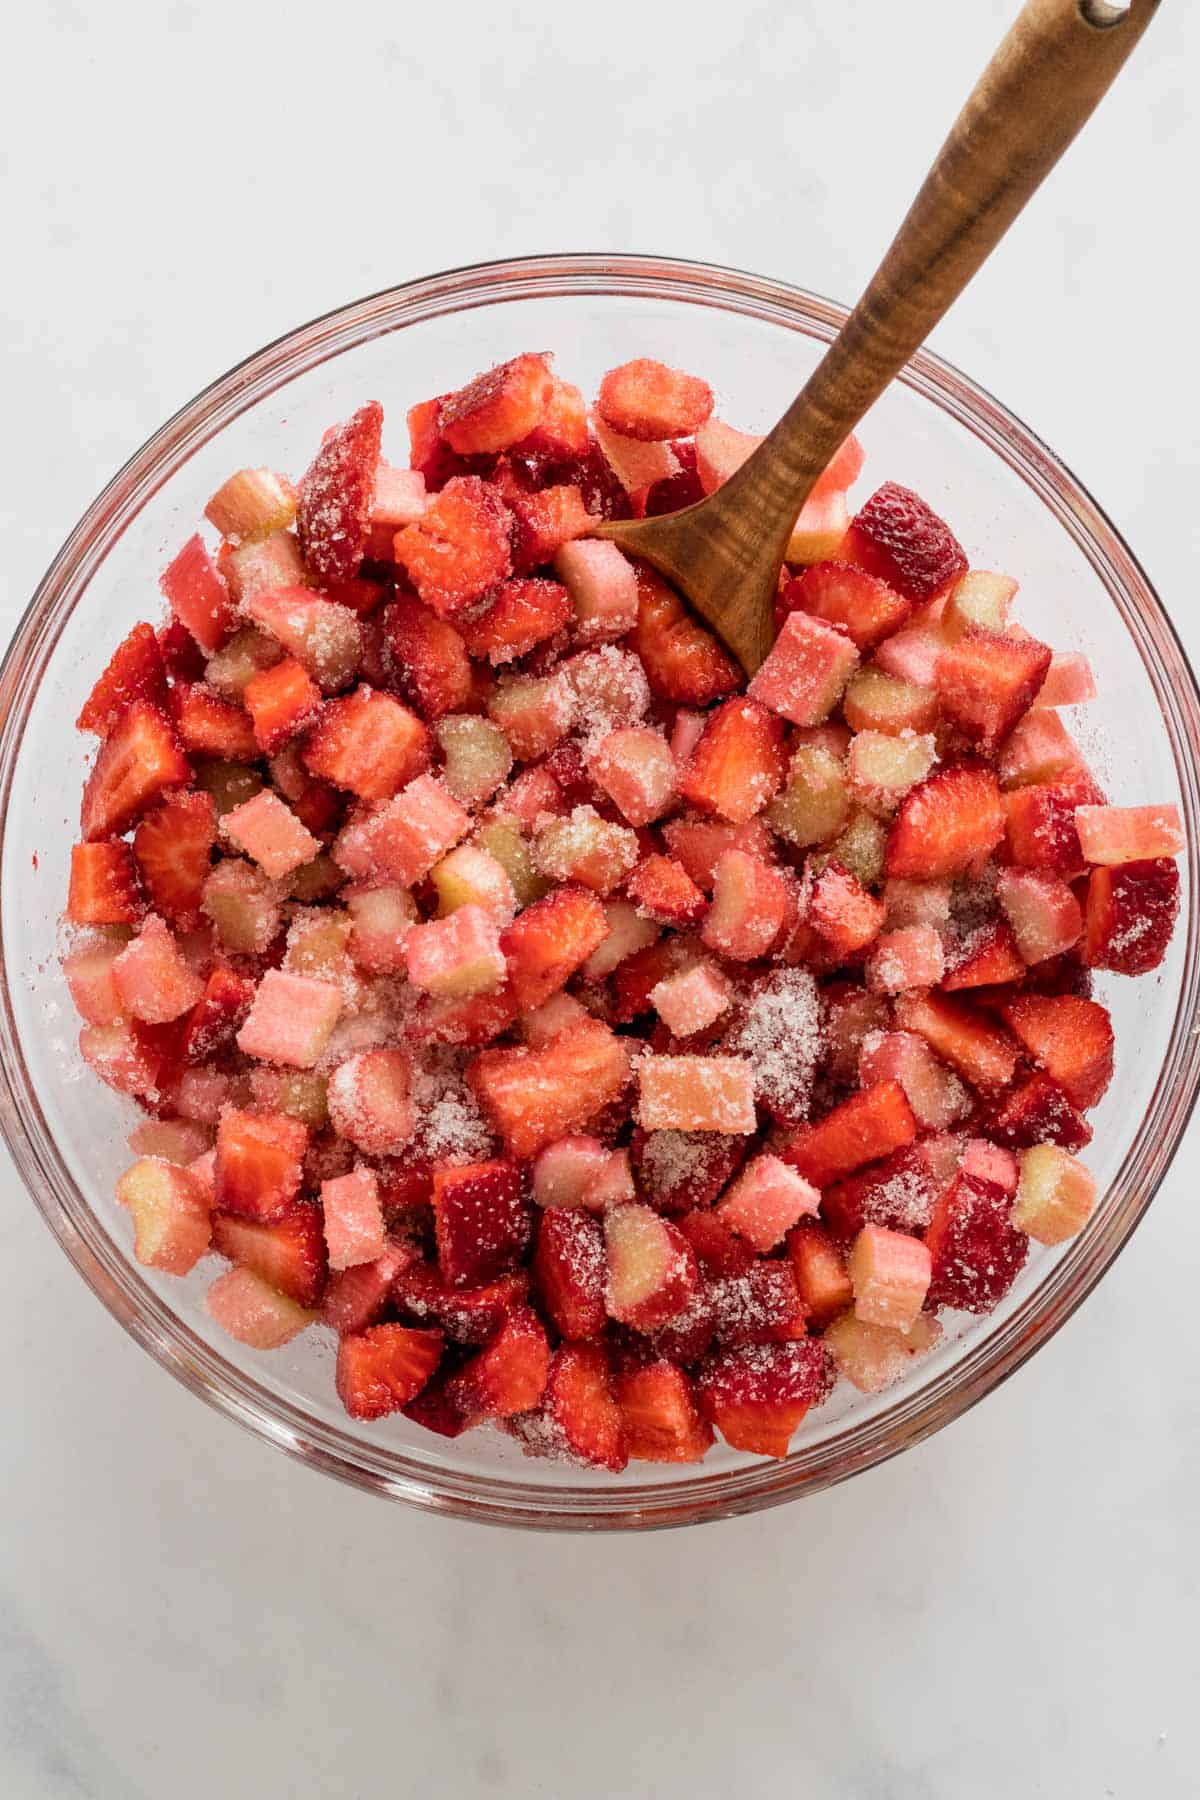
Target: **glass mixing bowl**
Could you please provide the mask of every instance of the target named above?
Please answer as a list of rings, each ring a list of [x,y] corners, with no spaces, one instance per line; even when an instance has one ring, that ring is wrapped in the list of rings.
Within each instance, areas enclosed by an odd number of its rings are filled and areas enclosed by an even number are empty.
[[[1070,1316],[1121,1249],[1157,1190],[1188,1121],[1200,1076],[1196,886],[1200,817],[1195,760],[1200,714],[1196,683],[1163,608],[1131,553],[1089,495],[1027,428],[943,361],[923,353],[865,420],[866,490],[891,476],[918,489],[952,524],[974,563],[1020,577],[1022,622],[1058,646],[1088,653],[1101,696],[1080,714],[1082,747],[1117,801],[1178,801],[1187,827],[1184,913],[1167,961],[1153,978],[1101,981],[1116,1029],[1117,1069],[1087,1155],[1103,1197],[1084,1233],[1056,1251],[1036,1251],[1007,1300],[986,1320],[962,1320],[900,1386],[870,1400],[841,1384],[832,1402],[805,1421],[785,1462],[761,1461],[718,1446],[700,1467],[632,1467],[619,1478],[527,1459],[499,1432],[442,1441],[399,1417],[362,1427],[344,1416],[333,1392],[333,1338],[315,1330],[274,1354],[245,1351],[218,1332],[201,1305],[213,1262],[182,1281],[157,1276],[133,1262],[128,1219],[113,1197],[133,1110],[91,1076],[76,1053],[76,1021],[56,961],[56,932],[90,744],[70,724],[115,643],[136,619],[157,614],[156,574],[197,523],[208,495],[238,466],[263,463],[299,474],[327,426],[373,396],[386,406],[385,454],[405,462],[404,409],[521,350],[553,348],[563,373],[592,391],[606,368],[640,354],[698,371],[714,384],[721,416],[748,432],[769,428],[845,317],[841,308],[785,285],[719,268],[647,257],[557,256],[470,267],[389,290],[303,326],[230,371],[165,424],[100,494],[62,547],[26,612],[0,672],[1,1119],[17,1167],[46,1220],[83,1277],[127,1330],[189,1389],[301,1460],[369,1490],[462,1518],[525,1526],[602,1530],[692,1523],[778,1504],[847,1477],[911,1445],[961,1413],[1017,1367]]]

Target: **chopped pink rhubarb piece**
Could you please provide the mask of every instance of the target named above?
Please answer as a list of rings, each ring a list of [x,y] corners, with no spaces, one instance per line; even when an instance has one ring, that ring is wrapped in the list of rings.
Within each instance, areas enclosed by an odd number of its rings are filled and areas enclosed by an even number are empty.
[[[478,904],[463,905],[444,918],[412,926],[403,943],[408,979],[414,986],[438,995],[462,998],[495,990],[504,981],[506,966],[495,918]]]
[[[1083,918],[1080,904],[1070,886],[1058,876],[1048,871],[1010,868],[999,871],[997,897],[1010,926],[1022,961],[1030,966],[1066,952],[1078,942],[1083,932]]]
[[[1111,866],[1178,855],[1184,848],[1184,838],[1177,806],[1171,805],[1123,807],[1082,805],[1075,808],[1074,821],[1084,857],[1089,863]]]
[[[314,858],[322,848],[320,842],[285,803],[269,789],[263,789],[251,799],[225,814],[221,822],[221,831],[235,846],[253,859],[271,880],[280,880]]]
[[[767,955],[787,920],[789,908],[789,890],[785,876],[758,857],[744,850],[729,849],[719,857],[714,876],[713,901],[700,932],[704,943],[717,954],[739,961],[755,961]]]
[[[1021,1153],[1019,1183],[1011,1217],[1013,1226],[1044,1245],[1055,1245],[1076,1234],[1086,1223],[1094,1208],[1097,1189],[1095,1177],[1079,1160],[1057,1145],[1045,1143],[1033,1146]]]
[[[375,1171],[361,1167],[346,1175],[325,1181],[321,1185],[321,1199],[330,1269],[338,1270],[373,1262],[385,1254],[386,1242],[383,1216]]]
[[[238,1265],[219,1276],[208,1289],[205,1299],[207,1312],[229,1336],[250,1348],[275,1349],[283,1346],[314,1322],[319,1316],[276,1290],[249,1268]]]
[[[609,1155],[607,1148],[598,1138],[584,1135],[574,1135],[561,1138],[541,1151],[533,1162],[532,1191],[535,1202],[543,1207],[590,1208],[590,1194],[605,1170]]]
[[[803,1216],[816,1216],[820,1206],[821,1192],[789,1165],[769,1153],[762,1153],[750,1161],[715,1208],[715,1215],[730,1229],[748,1241],[755,1250],[764,1253],[774,1248]]]
[[[464,836],[470,825],[470,816],[435,776],[423,774],[393,798],[365,811],[342,831],[334,847],[334,858],[349,874],[409,888],[428,874],[436,862]]]
[[[856,1316],[866,1323],[903,1331],[911,1328],[921,1312],[931,1279],[932,1261],[929,1250],[919,1238],[869,1223],[859,1232],[848,1258],[848,1268],[855,1295],[854,1308]]]
[[[874,1395],[904,1377],[914,1361],[934,1347],[943,1335],[939,1321],[923,1312],[906,1331],[867,1323],[853,1311],[847,1311],[835,1320],[824,1333],[824,1340],[838,1371],[861,1392]]]
[[[191,1010],[199,1001],[204,991],[204,983],[183,957],[176,940],[162,919],[152,914],[145,920],[137,936],[117,955],[112,964],[112,978],[121,1003],[126,1012],[145,1024],[165,1024]]]
[[[636,1065],[639,1086],[638,1123],[647,1130],[709,1131],[730,1134],[752,1133],[756,1128],[753,1070],[749,1061],[739,1057],[690,1055],[670,1056],[646,1055]]]
[[[282,970],[268,969],[260,981],[248,1015],[237,1035],[238,1048],[247,1056],[300,1069],[313,1068],[325,1050],[342,1009],[342,991],[331,982]]]
[[[943,1130],[966,1116],[971,1111],[971,1101],[966,1088],[957,1075],[937,1058],[923,1037],[908,1031],[874,1031],[863,1038],[859,1059],[859,1078],[864,1088],[888,1079],[898,1081],[919,1124],[932,1130]]]
[[[915,924],[884,932],[876,940],[866,967],[867,986],[874,992],[892,994],[936,986],[945,972],[944,945],[938,930],[931,924]]]
[[[570,593],[575,615],[577,641],[584,644],[619,640],[636,625],[638,616],[638,590],[635,569],[615,543],[593,539],[579,539],[561,545],[554,558],[555,571]]]
[[[124,1173],[117,1184],[117,1199],[130,1210],[135,1228],[134,1253],[140,1264],[179,1276],[187,1273],[208,1250],[211,1236],[210,1201],[202,1181],[188,1169],[157,1156],[145,1156]]]
[[[1055,653],[1033,704],[1036,709],[1082,704],[1096,698],[1097,689],[1094,676],[1086,656],[1076,653]]]
[[[608,733],[593,750],[588,759],[588,771],[633,827],[647,825],[670,809],[675,794],[677,779],[677,766],[668,742],[660,733],[648,727],[626,726]]]
[[[686,1037],[711,1025],[729,1009],[732,998],[732,984],[714,964],[699,961],[691,967],[664,978],[651,990],[650,997],[660,1017],[676,1037]]]
[[[790,612],[769,654],[753,678],[747,690],[751,698],[798,726],[814,726],[825,720],[836,705],[859,662],[859,653],[847,635],[802,611]]]
[[[405,1051],[384,1048],[358,1052],[339,1064],[328,1082],[328,1102],[330,1117],[336,1131],[367,1155],[372,1157],[399,1155],[412,1139],[417,1123],[411,1096],[413,1066]]]

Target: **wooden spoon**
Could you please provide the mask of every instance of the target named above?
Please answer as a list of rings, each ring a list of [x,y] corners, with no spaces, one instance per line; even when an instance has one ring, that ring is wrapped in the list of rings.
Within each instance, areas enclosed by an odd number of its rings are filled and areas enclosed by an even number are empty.
[[[969,97],[871,283],[792,406],[748,460],[710,497],[675,514],[606,523],[597,531],[664,573],[751,674],[771,649],[777,580],[793,525],[810,491],[842,442],[947,311],[1092,113],[1147,27],[1159,0],[1134,0],[1126,8],[1097,0],[1029,0]]]

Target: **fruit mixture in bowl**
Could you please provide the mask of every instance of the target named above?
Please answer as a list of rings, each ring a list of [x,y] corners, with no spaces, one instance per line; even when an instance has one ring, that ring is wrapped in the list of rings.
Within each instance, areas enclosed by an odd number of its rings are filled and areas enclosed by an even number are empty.
[[[355,1420],[399,1413],[446,1437],[491,1422],[529,1452],[617,1472],[629,1461],[698,1462],[714,1442],[776,1458],[838,1379],[878,1393],[939,1339],[941,1312],[988,1313],[1007,1293],[1031,1251],[1080,1231],[1095,1203],[1087,1118],[1113,1075],[1114,1036],[1091,971],[1143,975],[1164,957],[1178,911],[1181,832],[1174,807],[1108,804],[1059,714],[1095,692],[1086,659],[1035,640],[1011,615],[1017,581],[971,567],[952,531],[915,493],[889,479],[850,514],[864,455],[850,438],[802,510],[779,582],[776,645],[751,680],[657,574],[591,534],[600,520],[686,507],[726,479],[758,442],[717,419],[706,382],[643,358],[606,374],[592,410],[543,355],[524,354],[408,411],[409,468],[383,459],[383,409],[373,401],[328,432],[299,484],[262,467],[234,472],[205,508],[216,537],[191,536],[161,574],[166,620],[134,626],[97,682],[77,722],[99,739],[72,858],[62,957],[88,1065],[144,1111],[119,1188],[140,1263],[176,1276],[215,1256],[208,1312],[239,1343],[270,1351],[310,1328],[337,1334],[336,1391]]]

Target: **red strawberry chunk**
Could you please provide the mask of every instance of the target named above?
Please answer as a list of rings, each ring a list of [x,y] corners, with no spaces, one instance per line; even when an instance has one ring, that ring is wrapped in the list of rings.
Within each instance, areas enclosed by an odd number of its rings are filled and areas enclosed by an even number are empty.
[[[611,1102],[619,1099],[628,1082],[629,1061],[627,1048],[601,1021],[589,1020],[565,1031],[541,1051],[520,1047],[485,1050],[468,1066],[467,1079],[480,1105],[514,1157],[530,1158],[556,1139],[582,1129]]]
[[[721,856],[716,867],[712,901],[700,935],[705,945],[721,956],[740,962],[754,961],[767,955],[783,930],[789,914],[790,890],[784,875],[760,859],[741,850],[730,849]]]
[[[503,581],[484,611],[459,619],[458,629],[470,655],[497,666],[524,656],[537,645],[563,629],[574,616],[569,591],[558,581],[525,578]]]
[[[509,1313],[490,1342],[447,1384],[447,1398],[468,1418],[504,1418],[536,1408],[545,1391],[550,1359],[549,1345],[543,1325],[532,1309],[525,1305]]]
[[[640,1190],[657,1209],[675,1215],[710,1206],[739,1169],[746,1152],[747,1138],[741,1135],[669,1129],[636,1130],[630,1147]]]
[[[93,688],[76,721],[77,729],[106,737],[130,705],[139,700],[164,710],[167,702],[166,669],[157,637],[150,624],[138,623],[131,630],[114,654]]]
[[[395,1323],[383,1323],[341,1338],[338,1351],[335,1378],[338,1395],[350,1417],[363,1420],[379,1419],[408,1405],[429,1382],[442,1356],[443,1339],[440,1331],[409,1328]]]
[[[199,922],[203,885],[211,870],[211,854],[216,838],[215,810],[210,795],[200,792],[177,794],[143,818],[134,835],[133,849],[142,881],[156,911],[181,928],[193,927]]]
[[[856,565],[884,581],[904,598],[923,603],[946,591],[968,568],[967,556],[947,526],[916,493],[890,481],[876,491],[852,521],[843,546],[843,554]]]
[[[461,476],[452,478],[429,504],[421,520],[396,533],[395,554],[422,600],[438,614],[449,615],[473,604],[511,574],[510,513],[498,494],[476,476]]]
[[[178,622],[188,630],[202,650],[209,653],[219,650],[236,627],[237,614],[227,586],[199,534],[195,534],[187,542],[161,575],[159,585]]]
[[[359,669],[363,654],[363,628],[351,609],[315,595],[300,585],[258,591],[242,605],[247,616],[303,665],[323,692],[335,693],[351,681]]]
[[[961,1171],[938,1198],[924,1238],[933,1266],[925,1305],[932,1311],[946,1306],[979,1314],[991,1311],[1009,1290],[1026,1261],[1029,1239],[1011,1225],[1010,1218],[1011,1202],[1001,1185]]]
[[[559,991],[608,934],[608,923],[602,903],[592,894],[579,887],[560,887],[523,910],[501,935],[500,947],[506,959],[508,979],[515,1003],[523,1011],[532,1010]]]
[[[491,454],[508,449],[537,429],[545,414],[555,384],[544,355],[522,354],[479,375],[461,389],[444,397],[439,403],[438,422],[441,437],[459,455]]]
[[[242,707],[225,700],[198,683],[188,688],[174,690],[172,710],[176,730],[183,747],[191,753],[219,757],[232,761],[253,760],[259,753],[251,721]]]
[[[709,418],[713,407],[713,393],[705,381],[650,359],[633,359],[608,373],[601,380],[597,405],[599,415],[614,431],[637,440],[655,442],[689,436]]]
[[[255,983],[251,977],[243,975],[223,963],[217,963],[208,976],[203,993],[188,1016],[181,1043],[181,1054],[186,1062],[195,1063],[206,1061],[231,1044],[249,1009],[255,993]]]
[[[680,466],[675,472],[652,483],[645,492],[642,504],[643,516],[651,517],[678,511],[697,503],[704,497],[705,491],[699,475],[695,445],[682,440],[673,443],[670,448]]]
[[[817,1124],[800,1128],[779,1148],[778,1155],[797,1169],[813,1185],[822,1188],[867,1163],[876,1161],[916,1139],[917,1125],[903,1090],[896,1081],[883,1081],[854,1094],[831,1111]]]
[[[837,861],[830,861],[813,882],[809,897],[807,923],[825,939],[840,956],[847,956],[863,949],[877,937],[882,927],[886,912],[883,902],[871,895],[854,874]]]
[[[61,958],[62,970],[73,1002],[79,1015],[88,1025],[111,1026],[124,1022],[125,1009],[113,977],[113,964],[124,947],[121,935],[98,934],[75,942]],[[130,1139],[130,1147],[156,1154],[151,1147],[136,1145]]]
[[[467,710],[472,696],[472,671],[463,638],[451,623],[411,596],[401,594],[383,611],[385,658],[396,685],[425,720],[431,723],[449,713]]]
[[[602,1348],[592,1344],[565,1344],[551,1358],[544,1397],[540,1409],[513,1419],[514,1434],[528,1455],[556,1457],[620,1473],[628,1458],[621,1412],[613,1396],[608,1361]]]
[[[696,1376],[696,1396],[700,1411],[717,1428],[730,1446],[753,1454],[784,1458],[787,1454],[791,1438],[809,1408],[825,1399],[833,1385],[828,1353],[818,1340],[807,1339],[796,1342],[722,1350],[707,1360]]]
[[[1054,1143],[1072,1152],[1084,1148],[1092,1139],[1092,1130],[1060,1085],[1044,1072],[1035,1071],[1011,1090],[987,1116],[986,1131],[996,1143],[1012,1149],[1028,1148],[1040,1143]]]
[[[138,874],[129,846],[122,842],[78,844],[72,847],[66,916],[73,924],[102,926],[135,924],[145,910],[138,883]]]
[[[87,1024],[80,1033],[79,1046],[82,1058],[99,1078],[116,1091],[157,1103],[170,1080],[170,1059],[156,1033],[134,1020],[119,1018],[107,1024]]]
[[[1070,878],[1082,872],[1086,865],[1075,821],[1076,809],[1082,805],[1103,802],[1103,795],[1086,770],[1080,767],[1050,782],[1022,787],[1003,796],[1008,851],[1014,864],[1029,867],[1045,867]]]
[[[653,854],[641,860],[626,884],[626,892],[641,912],[658,921],[679,927],[697,923],[707,910],[707,901],[704,894],[677,860],[660,854]]]
[[[1075,1107],[1085,1111],[1097,1104],[1107,1089],[1113,1074],[1113,1031],[1108,1010],[1097,1002],[1072,994],[1053,995],[1025,994],[1003,1007],[1004,1018],[1031,1057],[1062,1087]]]
[[[433,1198],[439,1268],[446,1282],[456,1288],[477,1286],[509,1271],[523,1259],[532,1238],[533,1216],[522,1171],[511,1162],[493,1161],[434,1171]]]
[[[642,662],[652,691],[661,698],[684,706],[705,706],[736,691],[741,685],[740,669],[716,639],[688,613],[681,598],[655,572],[643,565],[637,567],[638,617],[631,643]]]
[[[886,845],[886,868],[888,876],[927,880],[962,873],[993,850],[1005,833],[1005,811],[995,777],[989,769],[961,766],[938,771],[914,787],[902,801]]]
[[[1012,1080],[1018,1058],[1018,1048],[1011,1036],[992,1020],[966,1003],[930,995],[911,994],[899,997],[894,1008],[897,1027],[921,1035],[939,1057],[983,1093],[996,1093]]]
[[[616,1375],[612,1390],[621,1415],[629,1460],[668,1463],[691,1463],[701,1461],[714,1440],[712,1430],[698,1411],[692,1386],[685,1372],[661,1358],[643,1366],[631,1368]]]
[[[969,932],[948,954],[948,968],[940,983],[942,990],[955,991],[1022,980],[1025,967],[1010,926],[1005,920],[998,920]]]
[[[823,1191],[821,1214],[836,1243],[847,1247],[868,1224],[901,1232],[919,1232],[927,1225],[935,1199],[958,1164],[958,1153],[954,1138],[933,1137],[903,1147]]]
[[[1165,858],[1130,862],[1115,868],[1101,866],[1092,869],[1087,888],[1083,959],[1089,967],[1108,969],[1130,976],[1150,972],[1163,961],[1173,933],[1180,905],[1180,881],[1175,861]]]
[[[250,1269],[271,1286],[305,1308],[319,1304],[326,1285],[327,1263],[320,1210],[310,1204],[296,1203],[274,1222],[264,1223],[219,1212],[212,1217],[212,1245],[216,1251],[238,1265]]]
[[[1020,638],[970,627],[958,640],[941,651],[933,678],[944,714],[958,725],[990,754],[1032,705],[1049,667],[1052,654],[1049,647],[1031,638]]]
[[[400,702],[363,684],[351,695],[327,702],[304,744],[301,757],[309,772],[367,800],[385,800],[424,772],[431,758],[431,736],[423,723]]]
[[[853,1290],[842,1252],[821,1224],[811,1220],[802,1220],[789,1234],[787,1242],[788,1254],[801,1302],[814,1329],[821,1329],[852,1304]]]
[[[772,854],[772,837],[766,825],[758,818],[736,826],[714,820],[683,818],[667,820],[662,827],[662,834],[672,855],[700,888],[711,893],[715,883],[717,864],[726,850],[736,848],[769,862]]]
[[[806,1312],[789,1262],[757,1260],[744,1271],[727,1274],[710,1281],[707,1292],[712,1314],[716,1342],[723,1347],[795,1341],[806,1337]]]
[[[564,482],[534,493],[514,495],[508,502],[513,516],[513,565],[515,574],[522,575],[553,562],[562,546],[588,535],[597,523],[587,510],[579,486]]]
[[[586,404],[579,387],[552,376],[550,391],[539,421],[527,438],[515,448],[530,458],[549,458],[556,462],[586,454],[589,442]]]
[[[481,1286],[453,1288],[434,1265],[414,1258],[405,1263],[397,1272],[392,1294],[399,1309],[412,1317],[438,1325],[453,1342],[470,1345],[484,1344],[499,1330],[507,1316],[527,1299],[530,1278],[524,1269],[514,1269]]]
[[[775,606],[777,631],[790,613],[798,609],[846,632],[859,651],[866,651],[898,629],[912,612],[912,602],[891,589],[887,583],[845,563],[827,562],[814,564],[786,583]]]
[[[603,1331],[607,1317],[604,1301],[606,1262],[603,1232],[599,1222],[587,1212],[564,1206],[543,1209],[538,1220],[536,1246],[532,1265],[535,1290],[550,1323],[563,1339],[578,1340],[596,1337]]]
[[[339,1334],[358,1333],[381,1320],[389,1307],[394,1280],[408,1264],[416,1261],[418,1253],[410,1244],[393,1240],[375,1262],[358,1265],[338,1272],[330,1279],[321,1304],[321,1322]]]
[[[303,479],[296,523],[306,564],[320,580],[344,581],[357,575],[365,551],[381,442],[383,411],[378,402],[369,402],[326,437]]]
[[[282,1114],[256,1114],[229,1107],[222,1112],[218,1125],[214,1179],[217,1209],[261,1222],[276,1222],[285,1215],[299,1193],[302,1180],[302,1163],[308,1144],[308,1130],[300,1122]]]
[[[692,805],[736,824],[743,824],[760,812],[783,783],[787,768],[783,722],[749,698],[728,700],[712,714],[688,762],[680,786],[682,797]]]
[[[313,719],[321,703],[320,692],[301,663],[294,658],[288,657],[252,677],[243,692],[243,703],[250,718],[257,749],[268,756],[274,756]]]
[[[165,789],[189,782],[191,769],[164,715],[145,701],[136,701],[126,710],[101,746],[83,792],[81,819],[83,836],[88,842],[119,835],[128,829]]]

